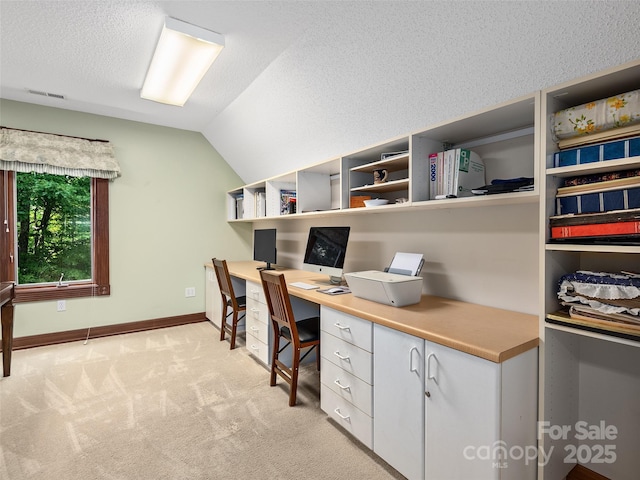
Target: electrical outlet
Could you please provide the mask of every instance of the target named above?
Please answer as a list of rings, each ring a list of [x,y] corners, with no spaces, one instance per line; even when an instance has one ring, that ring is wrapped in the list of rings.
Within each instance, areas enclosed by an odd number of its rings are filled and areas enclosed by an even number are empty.
[[[57,303],[57,310],[58,312],[62,312],[66,310],[66,301],[64,300],[58,300]]]
[[[196,296],[195,287],[189,287],[185,288],[185,297],[194,297]]]

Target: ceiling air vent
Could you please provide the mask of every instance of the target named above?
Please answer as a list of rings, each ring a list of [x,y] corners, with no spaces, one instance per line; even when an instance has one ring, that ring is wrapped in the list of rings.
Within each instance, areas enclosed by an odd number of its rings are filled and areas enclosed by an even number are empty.
[[[64,95],[51,93],[36,90],[28,89],[28,93],[42,96],[55,98],[60,99],[65,99]]]

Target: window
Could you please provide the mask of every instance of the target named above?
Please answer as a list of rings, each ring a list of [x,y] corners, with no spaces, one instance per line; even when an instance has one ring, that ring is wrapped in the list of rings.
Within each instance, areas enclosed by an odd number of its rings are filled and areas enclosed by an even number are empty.
[[[91,185],[89,177],[75,177],[32,172],[28,173],[16,173],[16,189],[17,281],[18,285],[75,281],[91,279]]]
[[[108,179],[81,177],[72,177],[42,173],[5,172],[0,178],[2,197],[0,201],[0,211],[4,212],[3,241],[0,250],[0,279],[16,281],[16,302],[58,299],[102,295],[109,295],[108,200]]]

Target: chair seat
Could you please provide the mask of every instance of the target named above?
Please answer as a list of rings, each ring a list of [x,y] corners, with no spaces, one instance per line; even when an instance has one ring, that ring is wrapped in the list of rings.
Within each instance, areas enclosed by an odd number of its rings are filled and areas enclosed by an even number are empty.
[[[320,336],[320,321],[319,317],[312,317],[303,320],[297,321],[296,325],[300,342],[303,343],[318,340]],[[291,334],[288,327],[283,326],[281,329],[281,335],[291,342]]]
[[[246,296],[239,296],[241,297],[236,297],[236,300],[239,307],[246,307]],[[231,298],[227,300],[227,305],[230,306],[232,306]]]

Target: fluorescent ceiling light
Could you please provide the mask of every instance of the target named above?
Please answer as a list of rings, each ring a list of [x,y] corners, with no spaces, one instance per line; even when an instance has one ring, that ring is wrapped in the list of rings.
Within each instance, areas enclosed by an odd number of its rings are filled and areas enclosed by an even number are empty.
[[[144,83],[140,97],[162,103],[179,106],[183,106],[201,80],[224,46],[224,37],[220,34],[171,18],[167,17]]]

